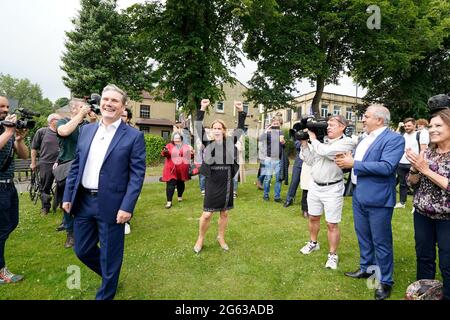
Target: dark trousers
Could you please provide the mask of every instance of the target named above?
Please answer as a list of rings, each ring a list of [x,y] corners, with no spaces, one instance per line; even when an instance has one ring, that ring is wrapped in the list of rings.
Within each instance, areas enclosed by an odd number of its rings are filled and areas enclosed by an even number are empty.
[[[405,204],[407,200],[407,196],[408,188],[406,180],[406,177],[410,169],[411,165],[409,164],[399,164],[397,170],[397,176],[399,184],[399,188],[400,202],[403,204]]]
[[[66,231],[67,232],[71,232],[73,231],[74,219],[72,215],[63,211],[64,215],[63,216],[62,222]],[[57,198],[57,202],[58,204],[62,204],[62,198],[64,193],[65,185],[65,179],[64,181],[58,182],[56,187],[57,191],[56,192]]]
[[[445,299],[450,299],[450,220],[442,220],[432,219],[421,214],[416,209],[414,215],[415,244],[417,264],[417,272],[416,276],[417,280],[424,279],[435,279],[436,265],[436,243],[438,247],[439,259],[439,267],[442,275],[444,296]]]
[[[124,224],[111,224],[103,222],[100,217],[98,197],[86,194],[82,194],[79,198],[79,211],[76,213],[74,221],[74,232],[75,244],[74,249],[77,256],[85,265],[102,277],[102,283],[96,294],[96,300],[109,300],[114,298],[117,289],[120,271],[123,259],[124,245]]]
[[[302,190],[301,208],[301,210],[304,212],[308,212],[308,208],[307,199],[308,190]]]
[[[182,197],[183,194],[185,189],[185,182],[180,180],[171,179],[170,181],[166,182],[166,193],[167,201],[172,201],[175,190],[176,187],[177,191],[178,197]]]
[[[40,180],[41,196],[42,208],[50,209],[51,207],[51,190],[54,179],[54,176],[52,171],[53,163],[40,163],[39,166]]]
[[[379,266],[380,282],[387,285],[393,285],[393,270],[394,266],[393,259],[393,255],[392,220],[393,208],[389,207],[371,207],[362,205],[358,200],[358,187],[356,187],[353,194],[352,202],[354,218],[354,224],[360,251],[360,269],[366,272],[369,266]]]
[[[290,201],[295,199],[296,194],[300,181],[301,167],[295,166],[293,168],[291,181],[288,192],[286,197],[286,201]]]
[[[6,241],[11,233],[14,231],[18,224],[19,220],[18,195],[14,184],[6,184],[0,183],[0,269],[5,267],[5,259],[4,254]]]

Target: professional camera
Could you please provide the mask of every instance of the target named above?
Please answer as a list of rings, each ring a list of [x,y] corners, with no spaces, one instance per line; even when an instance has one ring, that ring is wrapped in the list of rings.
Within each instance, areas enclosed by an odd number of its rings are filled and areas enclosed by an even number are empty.
[[[325,118],[317,118],[311,117],[302,118],[299,122],[294,124],[292,129],[290,129],[290,137],[296,140],[309,140],[309,134],[302,130],[307,129],[312,132],[316,134],[317,139],[322,142],[324,141],[324,138],[327,134],[327,130],[328,124]]]
[[[432,97],[428,99],[428,107],[430,114],[433,114],[441,110],[448,108],[450,108],[450,93],[446,94],[440,94],[433,96]]]
[[[86,102],[90,105],[91,111],[98,115],[101,114],[100,107],[101,96],[99,94],[93,93],[92,93],[90,97],[85,97]]]
[[[8,121],[1,121],[0,123],[5,126],[8,127],[15,127],[18,129],[31,129],[35,127],[36,123],[37,122],[33,120],[33,117],[39,117],[40,113],[36,112],[23,108],[19,108],[13,113],[21,115],[20,116],[20,120],[19,118],[15,123]]]

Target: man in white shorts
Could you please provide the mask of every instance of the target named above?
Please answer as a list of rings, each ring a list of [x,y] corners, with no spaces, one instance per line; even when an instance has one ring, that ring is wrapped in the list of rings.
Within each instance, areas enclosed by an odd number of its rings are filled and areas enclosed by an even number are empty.
[[[343,135],[347,124],[346,119],[340,115],[335,115],[328,119],[327,135],[322,144],[317,138],[313,131],[308,131],[311,144],[309,145],[307,140],[302,141],[302,152],[305,162],[311,166],[311,173],[312,179],[307,198],[309,218],[309,227],[310,239],[303,248],[299,249],[302,254],[309,254],[321,248],[317,240],[320,227],[320,221],[322,213],[325,212],[325,219],[327,223],[328,231],[329,252],[325,268],[337,269],[338,259],[337,250],[339,242],[340,236],[338,225],[341,219],[343,204],[343,195],[344,191],[343,172],[334,162],[336,156],[353,151],[354,147],[352,139]]]

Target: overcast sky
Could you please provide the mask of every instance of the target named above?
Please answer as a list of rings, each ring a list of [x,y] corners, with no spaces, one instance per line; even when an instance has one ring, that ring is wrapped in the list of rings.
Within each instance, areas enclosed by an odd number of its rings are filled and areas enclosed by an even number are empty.
[[[65,31],[74,29],[70,19],[75,17],[80,7],[79,0],[0,0],[0,37],[1,41],[0,52],[0,73],[7,74],[19,79],[28,78],[31,82],[39,84],[43,92],[43,96],[53,101],[61,97],[69,97],[69,91],[62,82],[63,73],[60,68],[62,54],[64,50]],[[357,88],[350,78],[344,77],[341,81],[340,86],[327,86],[324,91],[355,96]],[[244,65],[236,68],[236,78],[245,84],[249,81],[256,67],[256,63],[245,60]],[[134,3],[145,1],[127,0],[118,0],[119,8],[123,9]],[[298,88],[304,93],[315,90],[306,81]],[[359,87],[357,96],[362,96],[365,92]]]

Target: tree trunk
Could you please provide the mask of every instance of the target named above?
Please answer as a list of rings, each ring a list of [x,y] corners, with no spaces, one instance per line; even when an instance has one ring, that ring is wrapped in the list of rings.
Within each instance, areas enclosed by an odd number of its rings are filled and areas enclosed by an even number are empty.
[[[319,117],[320,117],[320,107],[319,103],[321,99],[324,89],[325,83],[325,79],[322,75],[318,75],[316,81],[316,90],[315,95],[312,102],[312,109],[314,116]]]

